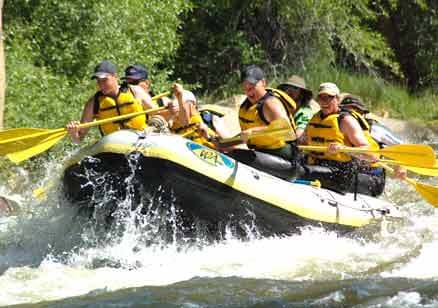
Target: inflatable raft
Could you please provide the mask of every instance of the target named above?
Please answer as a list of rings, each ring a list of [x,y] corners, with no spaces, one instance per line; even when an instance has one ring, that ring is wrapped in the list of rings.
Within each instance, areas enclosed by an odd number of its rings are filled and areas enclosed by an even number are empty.
[[[142,203],[142,213],[160,215],[164,209],[178,216],[177,225],[187,233],[199,231],[199,228],[211,235],[222,234],[227,227],[239,234],[247,234],[249,229],[263,236],[290,234],[297,232],[304,226],[320,226],[343,233],[378,222],[383,219],[397,218],[399,213],[396,207],[389,202],[363,195],[341,194],[317,187],[289,182],[252,168],[216,151],[193,142],[177,135],[152,133],[148,134],[126,130],[116,132],[103,138],[95,144],[81,150],[68,160],[63,177],[63,192],[71,203],[81,208],[92,209],[103,204],[107,207],[109,218],[120,204],[119,200],[129,199],[133,208]],[[169,219],[162,219],[163,223],[169,223]]]

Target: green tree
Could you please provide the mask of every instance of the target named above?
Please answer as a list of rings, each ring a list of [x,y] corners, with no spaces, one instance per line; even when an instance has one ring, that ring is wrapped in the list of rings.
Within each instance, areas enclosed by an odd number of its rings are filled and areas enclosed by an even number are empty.
[[[381,32],[385,36],[395,53],[397,59],[406,78],[408,87],[414,91],[422,88],[434,86],[438,85],[438,2],[435,0],[380,0],[378,1],[373,1],[371,6],[377,14],[378,18],[374,24],[374,28]]]
[[[1,34],[0,41],[0,129],[4,128],[3,127],[3,115],[4,111],[5,95],[5,89],[6,85],[5,80],[5,63],[4,54],[3,33],[3,9],[4,1],[0,0],[0,36]]]
[[[305,71],[314,67],[315,63],[319,65],[341,65],[355,71],[366,71],[382,69],[396,75],[401,74],[392,52],[382,35],[372,31],[367,24],[376,19],[375,12],[368,8],[369,0],[280,0],[264,1],[260,0],[246,1],[231,0],[225,1],[208,1],[194,0],[195,7],[192,13],[186,16],[182,31],[184,42],[178,52],[176,72],[192,82],[198,82],[206,89],[214,89],[229,79],[230,73],[237,72],[243,64],[254,63],[261,64],[274,75],[288,71]]]
[[[116,0],[100,1],[96,0],[84,1],[52,0],[18,0],[5,2],[5,27],[7,52],[8,82],[7,96],[6,119],[8,126],[63,126],[68,119],[77,118],[87,96],[93,93],[94,84],[89,79],[90,73],[96,64],[103,59],[109,59],[118,64],[120,72],[130,63],[142,63],[150,69],[155,88],[159,90],[164,87],[172,67],[158,69],[157,65],[175,53],[180,43],[177,30],[181,23],[179,15],[190,9],[190,3],[184,0],[132,0],[120,1]]]

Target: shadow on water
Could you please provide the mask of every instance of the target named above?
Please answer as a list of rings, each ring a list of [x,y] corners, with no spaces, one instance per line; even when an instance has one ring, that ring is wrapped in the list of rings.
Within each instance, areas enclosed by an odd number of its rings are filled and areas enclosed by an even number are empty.
[[[87,295],[56,301],[46,302],[30,305],[20,305],[20,307],[106,307],[107,305],[129,307],[274,307],[401,307],[435,307],[438,303],[438,281],[398,278],[387,278],[373,277],[360,280],[354,279],[318,281],[292,281],[261,279],[247,279],[236,277],[228,277],[226,278],[194,278],[190,280],[160,287],[145,287],[125,289],[109,293],[105,290],[95,291]]]

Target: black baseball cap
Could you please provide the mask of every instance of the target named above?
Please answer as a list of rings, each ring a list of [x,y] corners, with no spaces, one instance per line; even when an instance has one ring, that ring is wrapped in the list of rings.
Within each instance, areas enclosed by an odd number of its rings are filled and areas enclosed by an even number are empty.
[[[265,75],[262,69],[259,67],[255,65],[252,65],[248,66],[242,71],[241,76],[241,82],[247,81],[248,82],[252,84],[256,84],[258,81],[263,80],[265,79]]]
[[[121,78],[124,79],[143,80],[147,80],[148,78],[148,72],[146,68],[142,65],[129,65],[125,70],[125,76]]]
[[[116,66],[111,62],[107,60],[105,60],[101,62],[95,67],[94,74],[92,75],[92,79],[101,78],[105,78],[111,75],[115,75],[117,71]]]

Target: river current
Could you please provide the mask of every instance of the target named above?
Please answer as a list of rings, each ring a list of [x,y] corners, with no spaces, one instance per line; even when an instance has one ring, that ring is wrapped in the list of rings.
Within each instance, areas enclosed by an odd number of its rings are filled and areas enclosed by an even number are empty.
[[[115,225],[109,229],[101,226],[97,216],[93,222],[78,219],[73,209],[65,206],[59,195],[59,182],[55,176],[61,172],[60,162],[52,162],[46,167],[48,175],[36,183],[28,183],[29,191],[20,195],[10,193],[6,185],[0,185],[0,194],[16,201],[20,208],[12,216],[0,218],[0,306],[41,307],[178,307],[438,307],[438,211],[424,200],[412,187],[390,178],[383,198],[396,203],[404,217],[404,223],[391,232],[372,234],[372,240],[365,236],[343,237],[316,227],[303,229],[301,234],[284,237],[259,238],[255,233],[252,239],[240,240],[231,233],[225,234],[223,240],[211,243],[203,240],[165,242],[155,235],[158,227],[157,222],[142,218],[134,211],[122,211]],[[32,190],[40,186],[44,186],[48,196],[38,198],[32,197]],[[438,181],[421,177],[422,182],[438,185]]]

